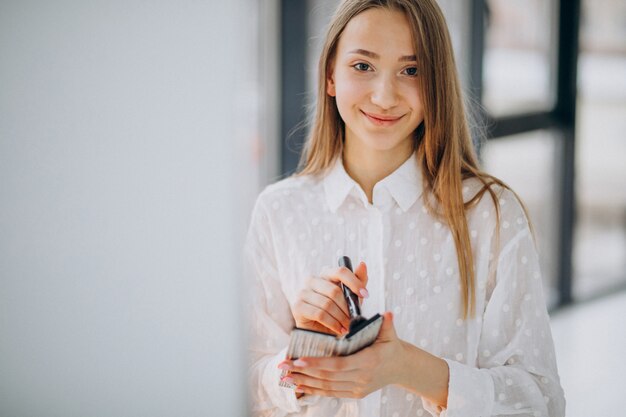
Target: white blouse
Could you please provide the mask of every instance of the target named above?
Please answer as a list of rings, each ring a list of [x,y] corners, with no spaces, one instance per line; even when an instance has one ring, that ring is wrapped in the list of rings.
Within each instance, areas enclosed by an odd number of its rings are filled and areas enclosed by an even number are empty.
[[[348,416],[373,417],[432,416],[463,417],[503,415],[544,416],[564,416],[565,401],[558,374],[536,251],[527,220],[519,203],[509,190],[498,189],[501,216],[499,252],[495,245],[495,207],[488,193],[467,214],[474,258],[477,287],[475,319],[463,320],[456,249],[448,227],[431,216],[423,205],[420,169],[414,155],[390,175],[375,185],[372,205],[358,184],[346,173],[340,157],[325,177],[290,177],[269,186],[258,196],[252,215],[245,250],[251,310],[249,315],[250,405],[255,416]],[[365,318],[389,310],[394,311],[394,324],[400,338],[447,361],[450,371],[447,409],[443,410],[397,386],[389,385],[359,400],[306,395],[297,400],[294,390],[278,386],[281,371],[276,367],[285,357],[291,331],[296,324],[290,309],[308,276],[318,276],[326,268],[335,268],[341,255],[350,256],[354,264],[364,260],[368,267],[370,297],[363,301],[362,312]],[[467,202],[482,187],[477,179],[464,181],[463,192]]]

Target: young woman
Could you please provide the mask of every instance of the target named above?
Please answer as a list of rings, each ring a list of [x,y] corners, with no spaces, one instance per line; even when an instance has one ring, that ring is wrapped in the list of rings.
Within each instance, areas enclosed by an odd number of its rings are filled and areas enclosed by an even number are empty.
[[[438,415],[471,417],[497,415],[564,416],[564,397],[559,381],[535,247],[525,211],[515,194],[499,180],[479,170],[467,124],[449,36],[444,18],[435,0],[347,0],[341,3],[330,25],[320,60],[317,110],[299,173],[265,188],[255,204],[246,247],[252,299],[250,346],[251,407],[256,416],[403,416]],[[349,314],[338,283],[345,284],[362,297],[362,311],[366,318],[385,310],[382,330],[373,345],[349,357],[285,359],[291,329],[297,327],[341,335],[349,326]],[[359,263],[354,271],[334,266],[342,254]],[[282,369],[290,371],[284,380],[297,385],[296,391],[278,385]]]

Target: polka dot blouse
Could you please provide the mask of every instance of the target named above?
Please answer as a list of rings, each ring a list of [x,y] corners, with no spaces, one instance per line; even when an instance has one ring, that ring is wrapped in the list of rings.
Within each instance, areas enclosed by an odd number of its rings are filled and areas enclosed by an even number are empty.
[[[499,189],[500,229],[496,231],[496,214],[493,201],[487,192],[467,214],[477,282],[475,319],[462,320],[461,294],[456,249],[448,226],[430,215],[423,203],[421,175],[415,157],[411,157],[393,173],[375,185],[371,205],[362,189],[346,172],[339,157],[325,176],[291,177],[268,186],[258,197],[252,215],[245,251],[251,310],[248,318],[250,330],[249,341],[251,407],[255,416],[346,416],[375,417],[434,416],[461,417],[503,415],[538,416],[564,416],[565,402],[558,375],[536,251],[527,220],[519,203],[510,191]],[[293,390],[278,386],[280,371],[276,366],[285,358],[290,332],[296,326],[290,309],[308,277],[317,276],[326,268],[334,268],[340,255],[350,256],[354,264],[364,260],[368,267],[370,297],[364,300],[362,311],[366,317],[389,310],[394,312],[394,322],[400,338],[447,361],[450,370],[448,407],[443,409],[397,386],[389,385],[359,400],[305,395],[298,400]],[[466,201],[476,194],[481,184],[473,178],[464,182],[463,193]]]

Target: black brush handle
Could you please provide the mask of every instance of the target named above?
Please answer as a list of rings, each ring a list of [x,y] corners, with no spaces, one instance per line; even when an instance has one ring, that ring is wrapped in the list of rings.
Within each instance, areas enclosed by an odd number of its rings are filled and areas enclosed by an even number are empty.
[[[340,283],[343,293],[344,297],[346,300],[350,314],[352,320],[361,317],[361,311],[359,305],[359,299],[357,295],[348,287],[341,283]],[[348,268],[352,273],[353,270],[350,258],[346,256],[341,256],[338,261],[339,266]]]

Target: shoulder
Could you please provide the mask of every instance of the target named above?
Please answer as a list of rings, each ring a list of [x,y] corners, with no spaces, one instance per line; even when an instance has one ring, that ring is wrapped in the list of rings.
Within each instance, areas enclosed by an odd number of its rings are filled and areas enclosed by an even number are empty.
[[[529,221],[526,209],[522,200],[511,188],[495,183],[490,183],[489,179],[486,179],[486,184],[480,179],[475,177],[467,179],[463,182],[463,195],[466,202],[474,200],[467,211],[468,221],[485,223],[493,228],[497,226],[504,235],[511,234],[529,229]]]
[[[316,195],[323,192],[323,185],[320,177],[309,175],[293,175],[268,185],[261,191],[257,197],[254,207],[254,212],[262,211],[267,213],[272,212],[280,212],[296,204],[302,204],[306,200],[311,199],[311,196]]]

